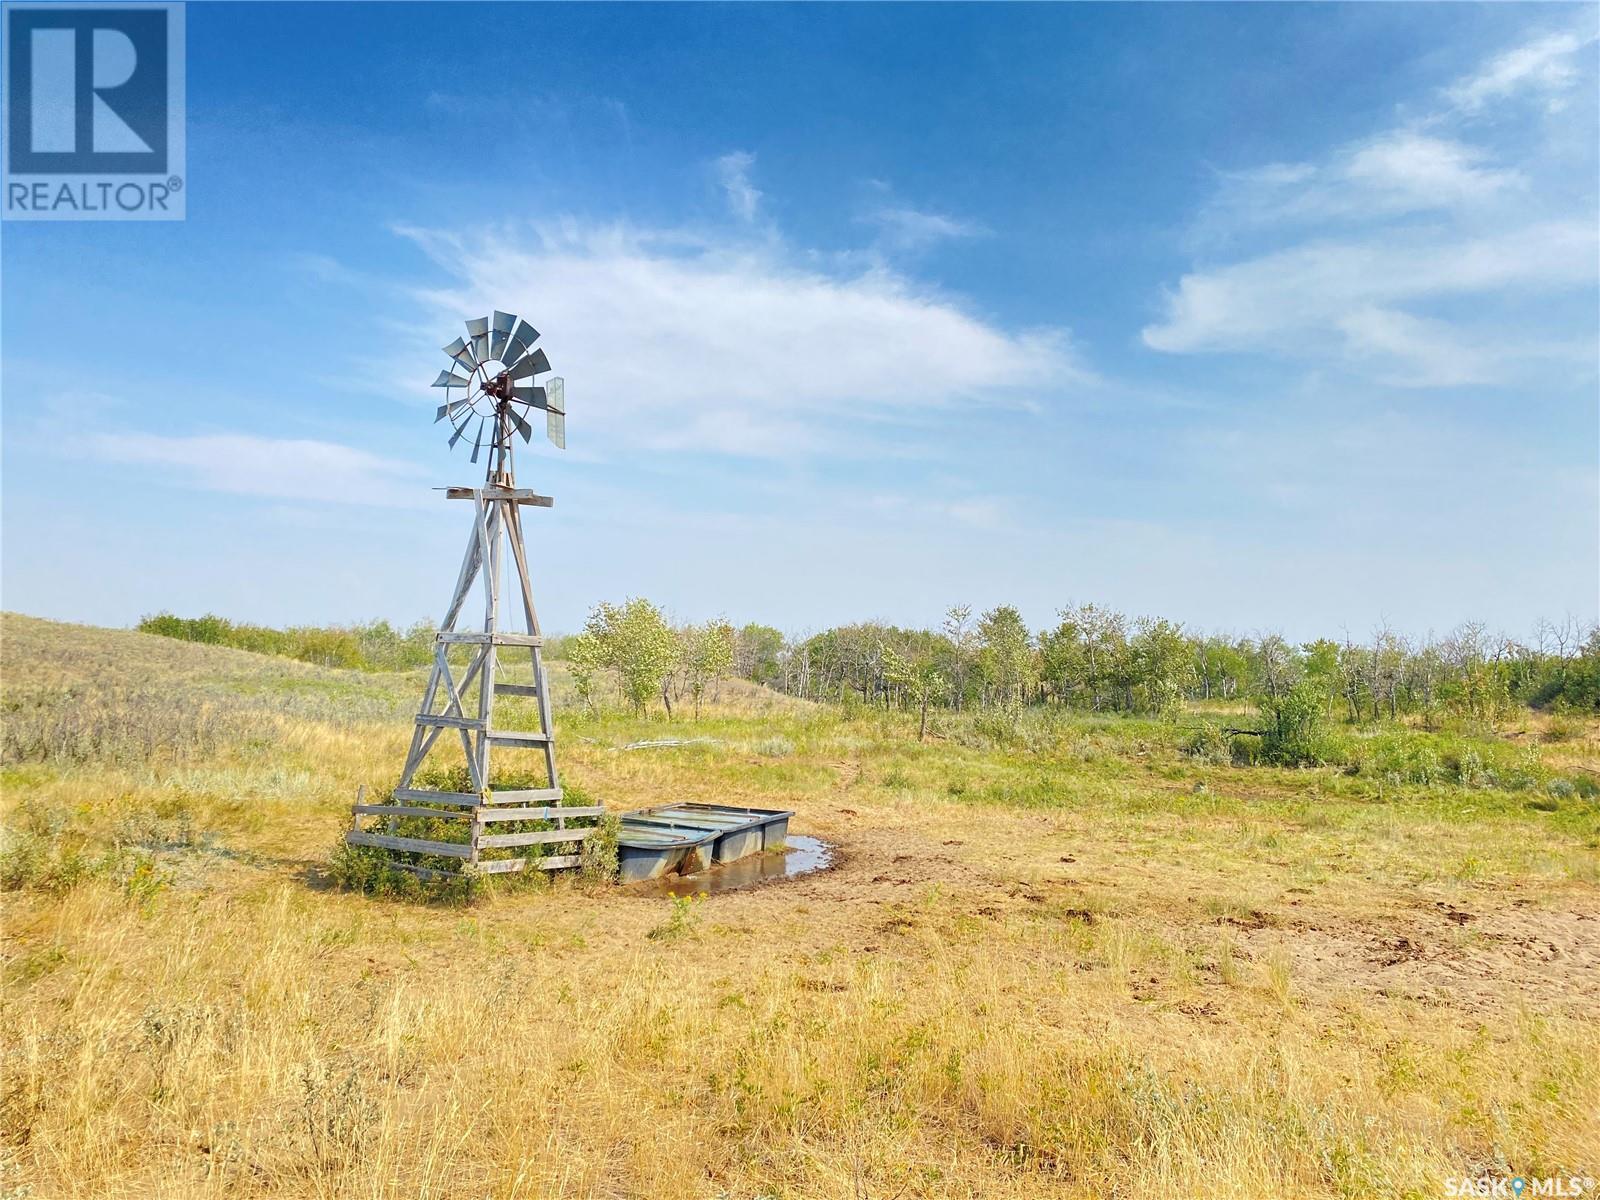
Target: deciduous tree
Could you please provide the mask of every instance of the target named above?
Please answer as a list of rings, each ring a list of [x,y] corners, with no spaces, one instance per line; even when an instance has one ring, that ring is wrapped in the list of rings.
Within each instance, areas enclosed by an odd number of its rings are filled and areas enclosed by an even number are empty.
[[[920,707],[919,741],[926,739],[929,705],[949,694],[950,682],[940,668],[938,658],[925,643],[922,649],[909,657],[903,656],[890,646],[883,647],[883,661],[886,677],[893,683],[904,690],[908,697]]]
[[[621,606],[602,602],[591,611],[584,632],[592,636],[600,648],[600,662],[616,671],[624,698],[639,712],[644,712],[651,697],[659,693],[669,717],[672,711],[668,685],[679,660],[679,649],[676,634],[659,609],[647,599],[641,597],[627,599]]]
[[[678,633],[681,667],[686,685],[693,700],[695,715],[697,720],[706,688],[715,688],[734,665],[735,631],[725,619],[716,619],[700,625],[686,625]]]
[[[1036,676],[1031,635],[1018,610],[1011,606],[999,606],[981,615],[977,629],[979,645],[978,664],[985,683],[985,694],[989,700],[1002,706],[1015,720],[1026,697],[1028,688]]]

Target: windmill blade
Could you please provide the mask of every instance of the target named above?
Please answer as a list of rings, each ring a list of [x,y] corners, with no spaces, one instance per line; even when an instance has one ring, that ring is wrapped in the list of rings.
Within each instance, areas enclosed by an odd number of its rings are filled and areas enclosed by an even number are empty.
[[[486,418],[480,418],[472,452],[469,461],[473,463],[477,463],[482,443],[482,438],[484,427],[486,422]]]
[[[545,351],[541,348],[533,351],[522,358],[512,367],[510,373],[513,380],[526,378],[551,370]]]
[[[510,335],[518,320],[517,316],[496,310],[492,317],[490,345],[490,357],[502,361],[508,361],[506,348]]]
[[[460,387],[465,388],[470,385],[470,378],[463,376],[457,375],[447,370],[441,370],[438,377],[431,386],[436,387]]]
[[[513,394],[518,401],[541,409],[548,408],[546,389],[542,387],[513,387]]]
[[[474,353],[478,362],[486,361],[489,357],[488,318],[479,318],[466,321],[466,325]]]
[[[533,430],[531,426],[523,416],[514,409],[508,408],[508,414],[526,443],[531,442]]]
[[[436,416],[436,423],[447,415],[453,415],[464,407],[470,405],[471,401],[465,397],[439,406]]]
[[[465,421],[460,426],[456,426],[452,435],[448,441],[448,448],[453,448],[463,435],[465,430]]]
[[[565,449],[565,415],[554,411],[547,411],[547,435],[550,441],[558,448]]]
[[[463,367],[469,369],[476,365],[477,360],[472,348],[464,339],[458,337],[451,343],[443,348],[443,351]]]
[[[560,377],[553,377],[546,381],[544,387],[548,410],[565,415],[567,411],[564,396],[564,379]]]
[[[540,333],[524,320],[522,319],[508,341],[505,352],[507,357],[501,361],[517,361],[538,338]]]

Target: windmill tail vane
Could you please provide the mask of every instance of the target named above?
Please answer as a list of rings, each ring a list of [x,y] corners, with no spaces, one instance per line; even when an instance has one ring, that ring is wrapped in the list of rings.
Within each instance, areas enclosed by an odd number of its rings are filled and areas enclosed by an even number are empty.
[[[512,448],[516,435],[531,443],[533,410],[544,411],[547,437],[564,449],[566,408],[562,378],[549,376],[550,362],[531,323],[498,310],[492,316],[466,321],[467,334],[442,348],[452,362],[433,382],[446,396],[435,417],[451,424],[450,446],[470,440],[472,463],[489,451],[483,485],[446,488],[447,498],[472,501],[475,515],[453,594],[435,639],[434,660],[397,785],[384,803],[356,803],[346,844],[385,851],[391,866],[427,878],[468,876],[577,866],[583,841],[605,808],[565,806],[558,776],[549,689],[521,522],[523,508],[550,508],[554,500],[515,486]],[[533,767],[494,776],[490,771],[503,751],[531,751]],[[482,587],[484,617],[479,629],[456,628],[475,589]],[[502,582],[509,582],[510,609],[522,609],[522,631],[502,626]],[[461,754],[441,774],[436,758],[459,743]],[[495,718],[499,698],[515,698],[511,721]]]

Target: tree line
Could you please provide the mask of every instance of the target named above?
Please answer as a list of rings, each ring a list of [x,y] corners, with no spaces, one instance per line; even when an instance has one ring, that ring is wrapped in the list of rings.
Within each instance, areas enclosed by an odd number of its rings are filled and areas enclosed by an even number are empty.
[[[739,675],[799,697],[916,709],[982,709],[1014,714],[1029,704],[1056,704],[1092,711],[1167,715],[1191,701],[1281,701],[1292,692],[1312,698],[1325,715],[1358,722],[1445,710],[1490,720],[1516,704],[1600,709],[1600,628],[1542,621],[1530,641],[1519,641],[1470,622],[1444,636],[1413,639],[1383,627],[1361,640],[1348,636],[1295,643],[1276,633],[1241,636],[1194,632],[1166,619],[1128,615],[1087,603],[1060,610],[1053,626],[1032,632],[1016,608],[1002,605],[976,615],[967,605],[950,608],[938,629],[911,629],[875,622],[855,623],[792,639],[769,626],[748,624],[735,633],[734,668]]]
[[[733,675],[799,698],[918,711],[924,731],[930,710],[979,711],[1013,722],[1028,705],[1056,705],[1089,711],[1168,716],[1187,702],[1218,701],[1259,704],[1268,715],[1294,710],[1357,722],[1441,712],[1492,720],[1516,705],[1600,711],[1600,629],[1592,624],[1540,622],[1529,640],[1518,640],[1466,622],[1443,637],[1409,638],[1383,626],[1361,639],[1346,636],[1295,643],[1274,632],[1243,636],[1192,631],[1164,618],[1134,617],[1091,603],[1061,609],[1050,627],[1034,632],[1014,606],[1001,605],[979,613],[964,605],[951,607],[934,630],[865,621],[792,637],[759,622],[737,628],[724,619],[676,625],[652,601],[632,598],[594,606],[580,634],[550,640],[550,656],[566,659],[581,701],[591,707],[609,698],[641,711],[658,702],[670,716],[684,702],[698,712],[705,698],[717,699],[722,681]],[[165,612],[140,620],[140,631],[365,670],[403,670],[432,662],[434,626],[425,622],[399,629],[382,620],[353,626],[272,628],[229,621],[214,615],[186,619]]]

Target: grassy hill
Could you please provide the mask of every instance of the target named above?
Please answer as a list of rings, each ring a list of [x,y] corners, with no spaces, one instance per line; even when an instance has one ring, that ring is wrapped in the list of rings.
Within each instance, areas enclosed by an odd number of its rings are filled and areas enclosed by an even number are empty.
[[[1014,740],[948,716],[919,744],[913,717],[809,705],[736,684],[697,722],[575,712],[557,671],[558,734],[564,781],[592,800],[624,809],[681,798],[793,807],[797,829],[837,843],[840,866],[800,880],[689,902],[558,881],[463,908],[376,900],[331,889],[325,867],[357,789],[392,786],[423,675],[349,672],[203,645],[6,615],[0,625],[3,666],[4,1091],[0,1102],[8,1195],[153,1196],[1150,1197],[1440,1195],[1444,1180],[1484,1171],[1561,1176],[1600,1162],[1600,774],[1600,729],[1551,744],[1532,714],[1503,729],[1365,730],[1355,767],[1313,770],[1237,767],[1184,752],[1200,729],[1237,719],[1195,711],[1172,723],[1049,712],[1031,714]],[[628,749],[669,736],[683,746]]]

